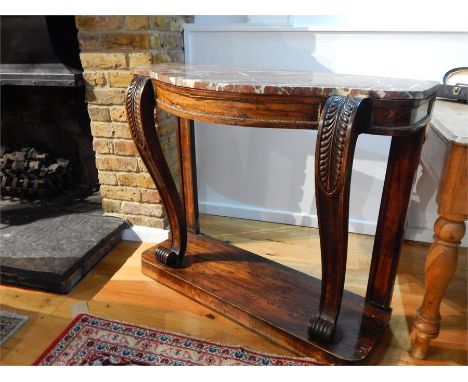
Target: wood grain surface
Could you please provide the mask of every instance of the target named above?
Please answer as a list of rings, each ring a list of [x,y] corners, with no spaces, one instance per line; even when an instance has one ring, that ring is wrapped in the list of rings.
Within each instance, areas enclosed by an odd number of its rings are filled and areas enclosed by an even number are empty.
[[[178,332],[217,342],[244,346],[260,351],[288,355],[292,353],[217,313],[142,274],[141,269],[141,253],[154,245],[147,243],[122,242],[67,296],[0,285],[0,308],[29,316],[29,320],[0,348],[0,361],[2,365],[29,365],[66,326],[72,319],[71,306],[87,304],[90,313],[113,319],[145,325],[162,330]],[[429,245],[404,241],[392,304],[393,312],[389,328],[381,339],[369,364],[374,365],[468,365],[467,297],[468,249],[460,249],[458,267],[439,310],[444,317],[439,337],[433,340],[427,358],[419,360],[409,355],[409,333],[416,309],[421,303],[424,292],[424,261]],[[320,279],[320,258],[318,229],[229,218],[201,215],[201,224],[205,232],[223,241],[228,241],[238,246]],[[350,234],[349,243],[348,268],[345,289],[361,295],[365,294],[373,241],[373,236]]]

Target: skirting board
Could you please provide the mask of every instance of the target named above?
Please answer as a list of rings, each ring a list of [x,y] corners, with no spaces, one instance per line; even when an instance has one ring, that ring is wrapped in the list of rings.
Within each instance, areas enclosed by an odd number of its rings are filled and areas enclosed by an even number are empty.
[[[200,213],[239,218],[295,225],[318,228],[317,214],[296,213],[288,211],[257,208],[252,208],[248,206],[222,204],[199,201],[199,205]],[[404,239],[421,242],[432,243],[434,233],[432,229],[412,227],[407,227],[405,230]],[[355,233],[370,235],[375,235],[376,226],[376,222],[372,221],[366,221],[354,219],[350,219],[349,226],[349,231]],[[466,234],[461,243],[461,247],[468,247],[468,236]]]
[[[206,203],[200,203],[200,212],[213,214],[213,215],[234,217],[287,224],[299,225],[304,226],[317,227],[317,219],[316,215],[311,215],[289,214],[285,211],[262,211],[251,209],[233,208],[222,206],[214,206],[210,204],[208,209]],[[153,243],[160,243],[168,238],[168,230],[142,226],[132,226],[122,231],[122,240]],[[433,240],[433,231],[431,230],[408,227],[405,232],[405,239],[410,240],[431,243]],[[376,224],[371,222],[350,221],[350,231],[365,234],[374,235]],[[462,241],[461,247],[468,247],[468,235]],[[296,218],[304,219],[298,224]]]
[[[156,244],[168,239],[168,231],[160,228],[155,228],[143,226],[134,225],[122,231],[122,240],[142,242],[152,243]]]
[[[317,214],[296,213],[291,211],[267,209],[247,206],[243,205],[234,205],[222,204],[199,201],[199,207],[200,213],[254,220],[294,225],[318,228]],[[349,232],[371,235],[375,235],[376,226],[376,222],[351,219],[349,223]]]

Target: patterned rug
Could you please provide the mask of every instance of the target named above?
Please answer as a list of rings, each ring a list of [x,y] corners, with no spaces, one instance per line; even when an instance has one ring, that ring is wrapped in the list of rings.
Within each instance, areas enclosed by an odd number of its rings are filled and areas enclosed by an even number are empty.
[[[228,346],[191,338],[178,334],[157,331],[153,329],[109,320],[85,314],[79,314],[71,323],[34,363],[34,365],[74,365],[91,366],[162,365],[166,366],[205,365],[254,365],[297,366],[316,365],[312,359],[304,358],[285,357],[259,353],[240,347]]]
[[[0,346],[20,328],[28,318],[27,316],[20,315],[12,312],[1,310],[0,313]]]

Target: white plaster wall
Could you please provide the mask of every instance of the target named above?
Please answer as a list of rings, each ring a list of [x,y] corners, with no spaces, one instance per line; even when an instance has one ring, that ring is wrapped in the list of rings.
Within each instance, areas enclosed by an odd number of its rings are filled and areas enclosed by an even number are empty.
[[[185,30],[186,62],[234,65],[275,69],[289,69],[436,80],[440,80],[445,72],[454,67],[466,65],[468,61],[468,32],[368,32],[341,30],[329,26],[321,28],[293,27],[285,25],[251,24],[214,23],[208,24],[209,16],[198,17],[204,24],[188,24]],[[196,123],[196,146],[200,210],[205,213],[310,226],[317,226],[314,190],[314,157],[316,132],[310,131],[247,128]],[[389,137],[380,137],[361,135],[358,141],[353,169],[350,210],[350,231],[373,235],[375,230],[390,141]],[[436,216],[435,185],[419,171],[417,185],[413,191],[407,222],[406,239],[432,241],[432,226]]]

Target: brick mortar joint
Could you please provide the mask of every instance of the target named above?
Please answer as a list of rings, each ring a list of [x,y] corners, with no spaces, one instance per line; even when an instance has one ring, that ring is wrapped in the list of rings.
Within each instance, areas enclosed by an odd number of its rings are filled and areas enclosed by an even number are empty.
[[[99,36],[103,35],[122,34],[122,33],[129,34],[134,34],[138,35],[143,34],[151,34],[155,33],[160,34],[164,34],[178,36],[182,34],[183,36],[183,31],[176,31],[165,29],[153,29],[155,28],[147,29],[142,29],[138,30],[130,29],[124,27],[119,29],[99,30],[92,30],[82,29],[78,28],[79,33],[85,35],[92,35]]]
[[[146,179],[151,180],[151,175],[147,172],[140,171],[140,172],[119,171],[107,170],[101,170],[100,172],[103,176],[107,176],[112,175],[117,177],[122,176],[128,176],[132,175]],[[133,187],[148,190],[155,190],[155,188],[150,188],[142,186],[126,186],[117,184],[111,185],[113,184],[104,184],[107,185],[119,187]]]
[[[107,185],[106,183],[105,187],[118,188],[126,188],[138,190],[156,190],[154,189],[148,189],[143,187],[137,186],[130,186],[112,185]],[[110,170],[105,170],[108,172],[113,172]],[[106,199],[109,199],[109,197],[106,197]],[[117,199],[115,200],[119,200],[121,199]]]
[[[184,51],[184,47],[170,48],[172,47],[162,48],[164,47],[156,48],[149,48],[145,49],[143,48],[133,49],[131,46],[126,48],[119,48],[111,49],[97,48],[91,49],[89,48],[81,50],[81,54],[91,53],[96,54],[102,53],[103,54],[108,54],[123,53],[121,54],[134,53],[160,52],[175,51]]]
[[[95,136],[94,138],[102,140],[104,140],[113,142],[117,140],[117,141],[121,141],[134,142],[131,138],[119,138],[115,137],[111,138]]]
[[[82,54],[85,53],[101,53],[106,54],[121,53],[125,54],[130,53],[143,53],[150,52],[157,53],[171,51],[184,51],[185,48],[183,46],[179,47],[167,47],[151,48],[141,48],[123,47],[115,48],[111,50],[110,49],[106,50],[102,48],[96,47],[98,48],[90,48],[82,49],[80,53]]]

